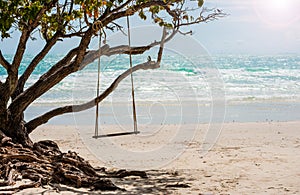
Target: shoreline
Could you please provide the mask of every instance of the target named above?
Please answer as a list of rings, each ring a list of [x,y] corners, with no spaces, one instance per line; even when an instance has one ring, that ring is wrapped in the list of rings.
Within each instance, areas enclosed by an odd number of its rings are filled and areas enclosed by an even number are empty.
[[[275,121],[279,122],[292,121],[300,121],[300,102],[247,102],[232,102],[228,104],[225,104],[225,107],[216,106],[214,112],[212,105],[206,104],[200,105],[196,102],[189,101],[175,104],[172,102],[143,102],[143,104],[137,102],[137,114],[139,124],[196,124],[202,124],[209,123],[210,121],[222,123],[224,121],[225,123],[232,122],[258,122]],[[131,102],[127,103],[123,102],[111,104],[110,102],[106,102],[100,104],[100,125],[111,124],[132,124],[131,109]],[[49,121],[49,124],[54,125],[94,125],[95,119],[95,109],[93,108],[82,112],[65,114],[54,118]],[[25,120],[27,121],[54,108],[59,107],[58,105],[45,105],[44,104],[30,106],[25,113]]]

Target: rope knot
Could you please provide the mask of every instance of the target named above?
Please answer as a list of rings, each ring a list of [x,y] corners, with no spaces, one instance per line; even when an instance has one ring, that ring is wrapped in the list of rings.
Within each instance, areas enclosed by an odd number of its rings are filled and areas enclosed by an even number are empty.
[[[97,32],[103,28],[103,25],[101,21],[97,21],[93,23],[92,28],[94,32]]]
[[[126,10],[126,15],[129,16],[127,15],[132,15],[136,12],[131,8],[130,8]]]

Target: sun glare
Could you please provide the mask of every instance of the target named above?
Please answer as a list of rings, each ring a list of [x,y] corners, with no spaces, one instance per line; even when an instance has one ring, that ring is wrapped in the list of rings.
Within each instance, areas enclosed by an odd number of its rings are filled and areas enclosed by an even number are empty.
[[[286,9],[291,5],[291,1],[289,0],[273,0],[268,2],[267,2],[270,6],[276,8],[274,9],[278,9],[282,10]]]
[[[260,19],[264,22],[274,26],[287,26],[294,22],[300,18],[300,14],[299,13],[298,8],[300,8],[300,1],[298,0],[255,0],[253,5],[256,12]]]

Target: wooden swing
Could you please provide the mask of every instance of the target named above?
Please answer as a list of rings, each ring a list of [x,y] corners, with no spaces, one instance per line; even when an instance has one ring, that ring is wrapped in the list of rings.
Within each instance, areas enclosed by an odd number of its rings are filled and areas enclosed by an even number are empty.
[[[141,133],[138,131],[137,122],[136,112],[135,99],[135,95],[133,78],[132,71],[132,60],[131,43],[130,24],[129,20],[129,16],[127,16],[127,22],[128,36],[129,56],[129,60],[131,72],[130,74],[131,78],[131,89],[132,101],[133,119],[134,125],[133,123],[134,131],[132,132],[125,132],[115,133],[103,135],[99,135],[99,103],[96,104],[96,109],[95,128],[95,132],[93,138],[109,137],[116,136],[128,135],[132,134],[136,134]],[[101,48],[101,44],[102,38],[101,40],[102,34],[102,26],[101,22],[97,22],[99,23],[94,23],[93,28],[97,29],[99,32],[99,42],[98,47],[100,51]],[[100,74],[101,64],[100,60],[101,54],[98,59],[98,65],[97,84],[97,98],[100,94]]]

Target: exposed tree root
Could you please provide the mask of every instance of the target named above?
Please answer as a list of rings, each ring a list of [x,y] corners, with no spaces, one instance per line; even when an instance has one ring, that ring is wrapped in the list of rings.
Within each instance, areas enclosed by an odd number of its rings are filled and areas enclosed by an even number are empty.
[[[115,185],[109,178],[122,178],[130,176],[138,176],[142,178],[147,178],[146,172],[140,171],[130,171],[122,170],[109,172],[104,168],[94,168],[86,161],[74,152],[62,153],[55,142],[47,140],[47,141],[36,142],[32,148],[25,148],[20,145],[12,143],[10,139],[2,134],[1,136],[0,153],[0,187],[1,185],[0,191],[18,191],[27,188],[37,187],[41,185],[56,184],[62,184],[74,187],[81,188],[79,187],[89,188],[92,190],[124,190]],[[24,179],[28,179],[32,181],[32,183],[22,185],[17,187],[3,188],[3,186],[13,186],[17,180],[21,180]]]
[[[176,184],[172,184],[166,185],[167,189],[168,187],[173,188],[190,188],[190,186],[188,184],[182,183],[181,184],[177,183]]]
[[[28,184],[21,185],[16,187],[6,188],[0,189],[0,191],[13,191],[11,192],[15,193],[24,189],[31,188],[35,188],[40,186],[41,184],[41,180],[40,180],[36,182],[32,182]]]

